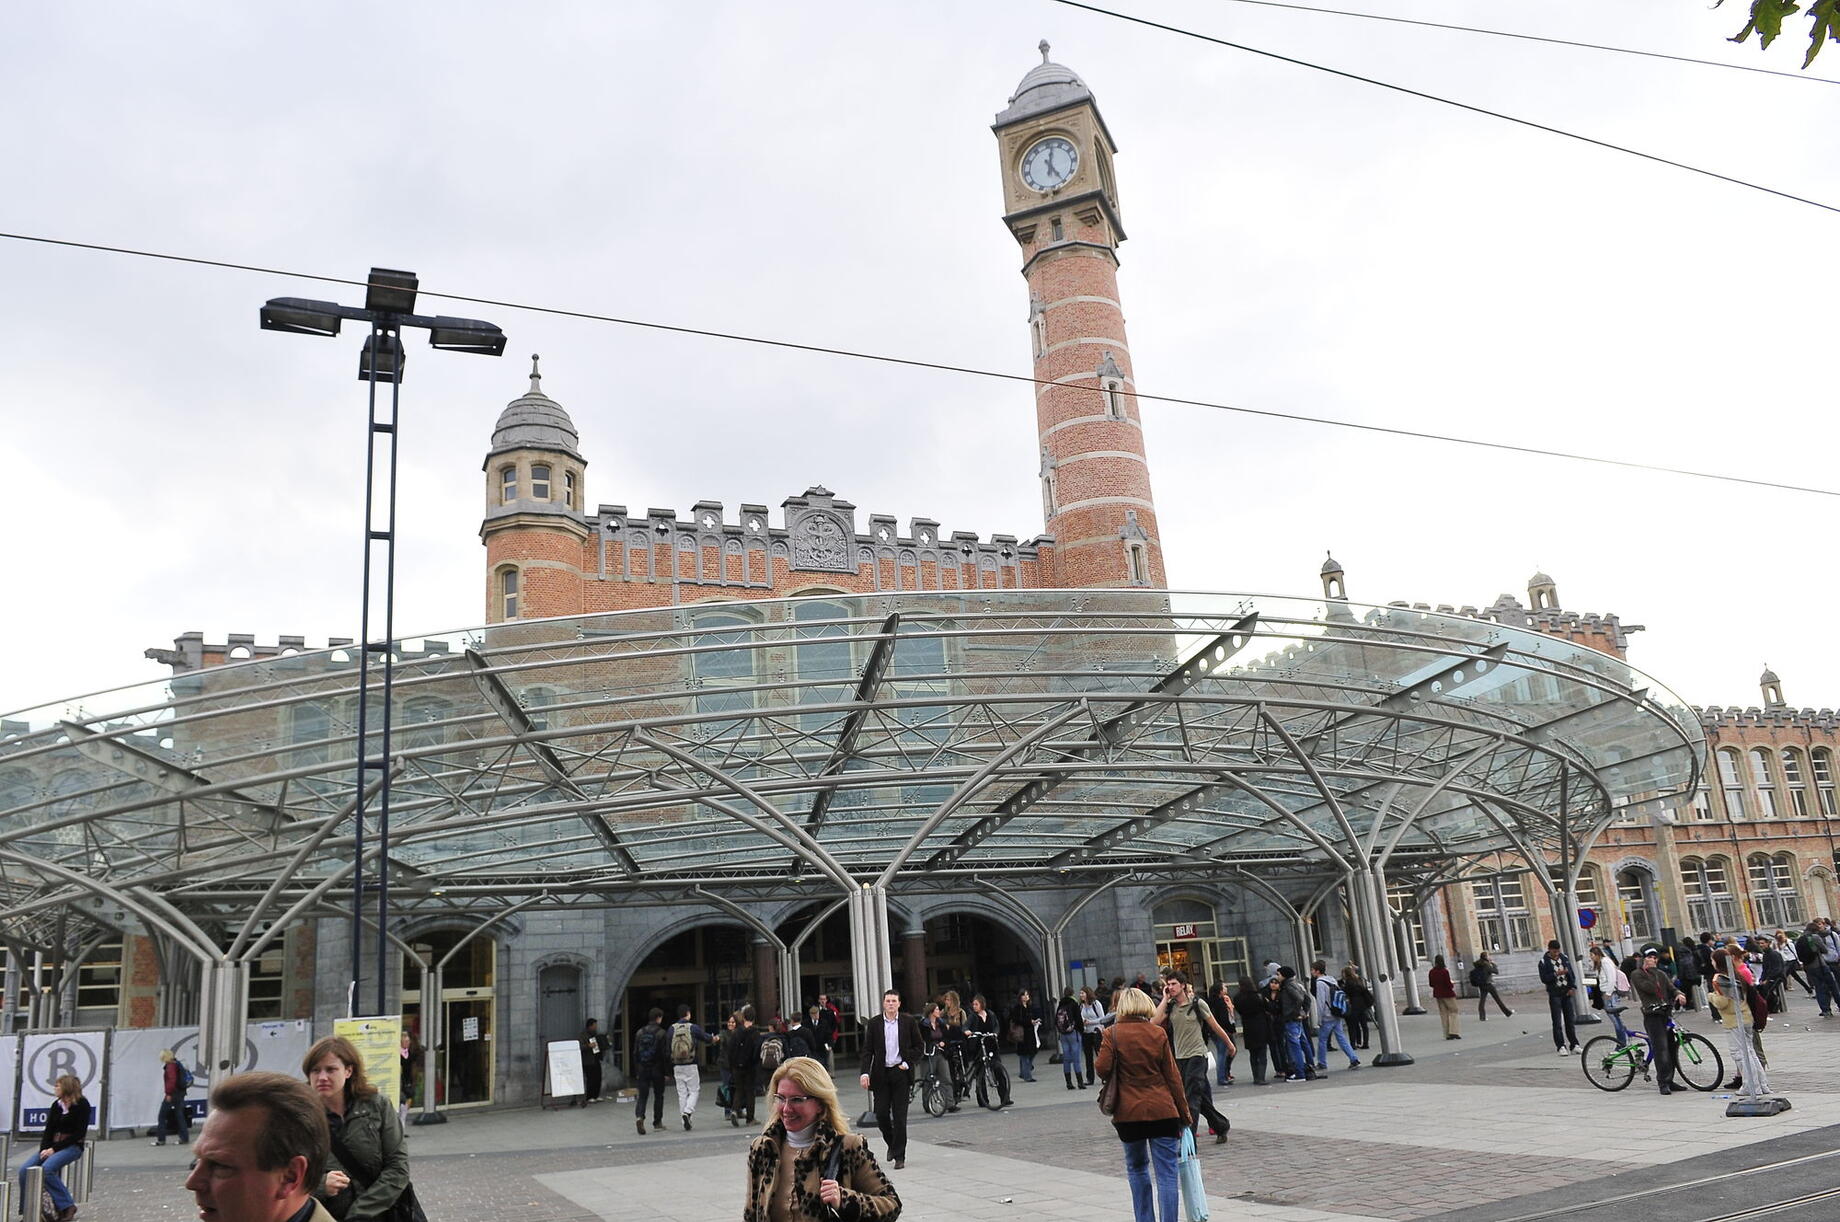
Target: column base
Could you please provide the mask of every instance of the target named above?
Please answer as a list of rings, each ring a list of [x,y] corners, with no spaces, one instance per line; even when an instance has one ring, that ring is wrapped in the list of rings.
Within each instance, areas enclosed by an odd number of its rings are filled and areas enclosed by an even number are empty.
[[[1370,1064],[1377,1067],[1388,1067],[1410,1065],[1415,1063],[1414,1059],[1409,1054],[1402,1052],[1383,1052],[1371,1060]]]
[[[1400,1012],[1405,1015],[1423,1015],[1427,1013],[1426,1008],[1415,1006],[1408,1006]]]
[[[446,1124],[448,1120],[445,1114],[437,1112],[426,1112],[416,1114],[411,1120],[411,1124],[415,1126]]]
[[[1791,1109],[1790,1101],[1784,1097],[1766,1096],[1734,1100],[1727,1107],[1725,1115],[1729,1117],[1772,1116]]]

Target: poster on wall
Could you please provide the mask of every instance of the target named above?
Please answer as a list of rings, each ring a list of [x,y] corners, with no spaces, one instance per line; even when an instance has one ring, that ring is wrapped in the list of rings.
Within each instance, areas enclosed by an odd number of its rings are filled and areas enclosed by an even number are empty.
[[[107,1084],[107,1111],[113,1128],[142,1128],[155,1126],[164,1092],[160,1051],[170,1049],[194,1074],[194,1084],[187,1097],[188,1109],[195,1122],[204,1116],[212,1077],[198,1056],[196,1026],[116,1029],[109,1045]],[[311,1027],[305,1020],[249,1024],[245,1029],[245,1044],[235,1072],[258,1070],[299,1076],[303,1058],[311,1045]]]
[[[401,1057],[400,1046],[402,1023],[400,1016],[344,1018],[334,1022],[334,1033],[351,1041],[363,1058],[366,1076],[370,1084],[394,1104],[400,1100]]]
[[[101,1114],[95,1120],[99,1126],[106,1117],[103,1093],[107,1031],[23,1035],[16,1114],[16,1130],[42,1130],[55,1097],[56,1079],[68,1074],[79,1080],[83,1094]]]

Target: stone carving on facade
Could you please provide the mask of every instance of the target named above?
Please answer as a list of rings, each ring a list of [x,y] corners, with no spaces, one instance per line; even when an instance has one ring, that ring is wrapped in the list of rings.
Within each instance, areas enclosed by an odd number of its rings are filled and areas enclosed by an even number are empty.
[[[790,530],[791,562],[796,569],[838,572],[856,572],[850,558],[851,533],[836,515],[821,510],[801,514]]]

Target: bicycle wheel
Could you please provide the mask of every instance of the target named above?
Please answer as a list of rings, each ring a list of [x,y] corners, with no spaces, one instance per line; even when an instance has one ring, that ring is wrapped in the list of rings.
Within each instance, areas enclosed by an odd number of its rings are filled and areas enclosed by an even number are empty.
[[[1626,1088],[1634,1078],[1637,1059],[1643,1055],[1643,1046],[1634,1040],[1619,1049],[1615,1037],[1606,1035],[1594,1038],[1585,1045],[1580,1060],[1584,1075],[1591,1084],[1601,1090],[1613,1092]]]
[[[946,1113],[945,1089],[937,1077],[929,1076],[922,1085],[922,1098],[925,1111],[933,1117],[939,1117]]]
[[[1719,1050],[1705,1037],[1695,1033],[1682,1033],[1676,1046],[1676,1078],[1696,1090],[1707,1093],[1719,1087],[1723,1079],[1723,1063]]]
[[[989,1110],[998,1110],[1002,1107],[1003,1083],[1003,1070],[993,1062],[986,1062],[980,1077],[978,1088],[978,1103]]]

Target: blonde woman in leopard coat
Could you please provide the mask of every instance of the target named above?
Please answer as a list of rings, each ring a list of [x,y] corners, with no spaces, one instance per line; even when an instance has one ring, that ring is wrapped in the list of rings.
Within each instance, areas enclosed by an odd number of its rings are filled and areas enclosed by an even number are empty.
[[[900,1199],[878,1165],[864,1138],[851,1132],[828,1073],[818,1061],[808,1057],[794,1057],[780,1064],[767,1086],[770,1120],[750,1146],[747,1166],[748,1182],[743,1222],[849,1222],[894,1222],[902,1212]],[[835,1180],[825,1178],[825,1171],[837,1147],[842,1146]]]

